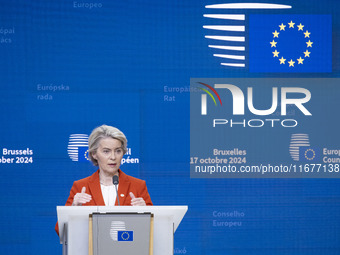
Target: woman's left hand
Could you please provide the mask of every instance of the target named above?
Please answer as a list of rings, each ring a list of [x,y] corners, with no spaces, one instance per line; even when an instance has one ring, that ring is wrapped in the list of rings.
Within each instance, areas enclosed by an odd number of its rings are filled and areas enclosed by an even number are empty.
[[[136,198],[135,196],[132,192],[128,193],[130,194],[131,200],[131,205],[134,206],[146,206],[146,204],[143,198],[139,197],[140,198]]]

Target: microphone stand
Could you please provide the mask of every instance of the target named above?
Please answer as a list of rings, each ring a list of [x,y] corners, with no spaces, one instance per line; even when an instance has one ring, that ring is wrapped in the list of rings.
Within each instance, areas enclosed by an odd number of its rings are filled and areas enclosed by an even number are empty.
[[[114,175],[113,178],[113,183],[115,187],[117,200],[118,202],[118,206],[120,206],[120,202],[119,199],[117,186],[119,183],[119,179],[117,175]]]

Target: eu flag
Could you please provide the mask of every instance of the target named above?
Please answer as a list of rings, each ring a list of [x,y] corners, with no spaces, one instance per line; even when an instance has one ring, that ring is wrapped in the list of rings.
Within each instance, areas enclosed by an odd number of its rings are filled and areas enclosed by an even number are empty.
[[[88,154],[88,148],[87,146],[85,147],[78,147],[78,161],[81,162],[85,162],[89,161]]]
[[[320,150],[319,148],[309,147],[305,147],[303,146],[299,148],[299,160],[303,162],[315,162],[319,160],[320,158]]]
[[[332,72],[332,30],[331,15],[261,15],[255,14],[249,16],[249,72],[292,72],[296,73],[305,72]]]
[[[118,231],[118,241],[133,241],[133,231]]]

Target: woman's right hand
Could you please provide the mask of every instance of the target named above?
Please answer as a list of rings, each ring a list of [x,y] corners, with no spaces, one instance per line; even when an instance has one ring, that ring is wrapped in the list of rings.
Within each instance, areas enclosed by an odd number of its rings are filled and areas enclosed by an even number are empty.
[[[86,188],[85,186],[84,186],[81,191],[81,193],[77,193],[74,197],[73,201],[72,206],[79,206],[86,203],[90,202],[92,200],[92,196],[86,193],[85,194]]]

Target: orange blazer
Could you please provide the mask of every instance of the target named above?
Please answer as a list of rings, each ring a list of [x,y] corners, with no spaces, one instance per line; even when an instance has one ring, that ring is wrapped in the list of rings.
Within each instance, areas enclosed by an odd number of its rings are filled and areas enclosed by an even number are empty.
[[[127,175],[119,169],[119,180],[118,193],[120,204],[127,206],[131,205],[131,198],[129,194],[131,191],[136,197],[142,197],[147,205],[153,205],[149,194],[146,185],[145,181],[135,178],[131,176]],[[83,187],[86,187],[86,193],[91,195],[93,199],[89,202],[82,205],[87,206],[106,206],[102,195],[99,178],[99,170],[92,175],[83,179],[74,182],[70,192],[69,198],[67,199],[66,206],[70,206],[72,205],[75,194],[80,193]],[[55,227],[56,232],[59,234],[58,221]],[[115,205],[118,205],[118,202],[116,198]]]

